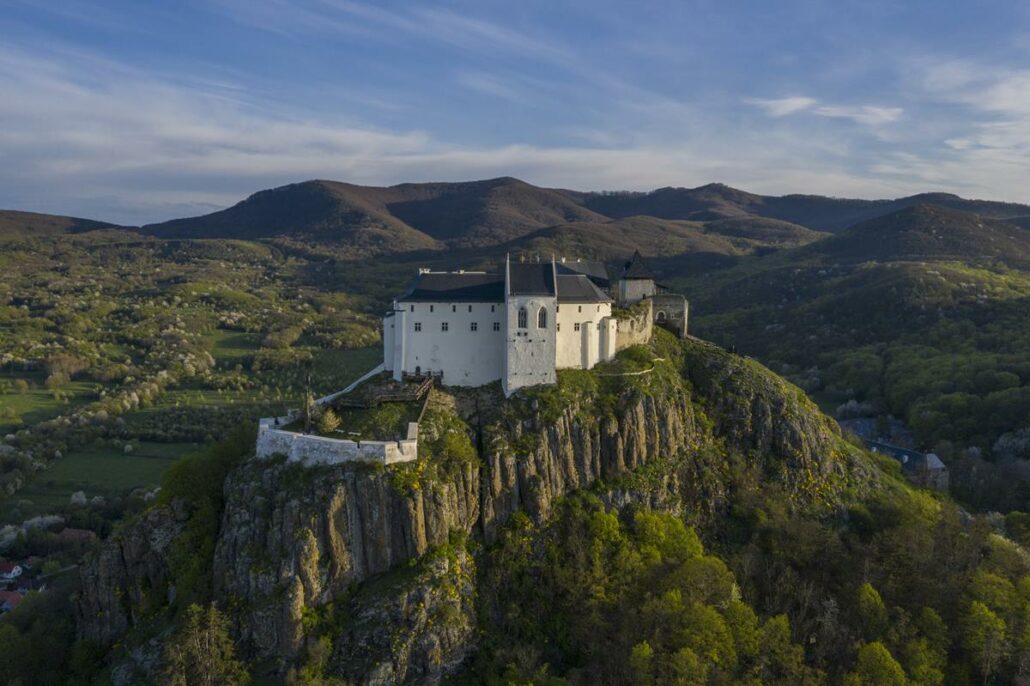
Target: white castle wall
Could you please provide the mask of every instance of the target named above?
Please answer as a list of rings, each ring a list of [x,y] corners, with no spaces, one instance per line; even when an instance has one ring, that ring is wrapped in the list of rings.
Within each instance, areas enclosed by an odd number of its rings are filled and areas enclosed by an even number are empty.
[[[552,384],[556,382],[556,341],[555,322],[556,300],[553,296],[509,296],[506,306],[507,325],[505,345],[506,351],[503,362],[505,374],[502,380],[505,394],[509,395],[519,388],[543,384]],[[518,310],[524,306],[527,311],[527,329],[518,329]],[[547,308],[547,327],[538,328],[538,313],[541,308]]]
[[[410,303],[397,305],[400,310],[387,318],[385,326],[395,327],[389,336],[395,352],[394,373],[399,378],[398,370],[410,373],[443,372],[444,385],[469,386],[483,385],[501,378],[504,366],[503,358],[505,334],[504,305],[497,303]],[[448,330],[442,331],[442,324],[447,322]],[[494,323],[498,323],[500,330],[494,332]],[[476,323],[476,331],[472,331],[472,323]],[[416,331],[416,324],[420,325],[420,331]]]
[[[607,303],[563,303],[558,307],[557,320],[558,325],[557,338],[556,365],[557,369],[578,368],[582,369],[592,367],[597,361],[610,359],[612,354],[606,354],[608,344],[606,340],[608,325],[605,321],[611,314],[611,305]],[[575,331],[577,322],[581,326],[579,331]]]
[[[312,465],[336,464],[354,461],[378,462],[385,465],[417,460],[418,423],[409,423],[406,439],[399,441],[350,441],[287,431],[277,428],[276,418],[260,419],[256,450],[257,457],[266,459],[278,455],[285,455],[289,461]],[[290,421],[290,417],[278,418],[280,424]]]

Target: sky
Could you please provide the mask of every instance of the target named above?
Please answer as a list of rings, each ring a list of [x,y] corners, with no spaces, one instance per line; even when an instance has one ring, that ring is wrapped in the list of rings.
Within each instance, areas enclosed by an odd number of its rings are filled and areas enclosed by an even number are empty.
[[[923,191],[948,191],[968,197],[1030,202],[1030,4],[1021,0],[723,0],[639,1],[581,0],[448,0],[433,3],[347,0],[48,0],[0,0],[0,208],[67,214],[133,225],[219,210],[263,189],[313,178],[377,185],[515,176],[534,184],[583,190],[647,189],[721,182],[761,194],[812,193],[849,197],[895,197]]]

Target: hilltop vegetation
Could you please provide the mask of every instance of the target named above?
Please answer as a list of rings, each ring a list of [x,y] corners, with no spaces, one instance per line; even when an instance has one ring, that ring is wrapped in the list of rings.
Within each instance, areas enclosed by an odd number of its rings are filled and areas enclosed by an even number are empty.
[[[854,227],[825,240],[767,258],[746,260],[728,270],[674,281],[693,296],[693,332],[758,357],[820,398],[829,410],[851,403],[847,411],[873,416],[891,414],[904,420],[914,433],[919,446],[936,451],[953,467],[952,488],[964,501],[978,507],[1025,510],[1030,506],[1025,470],[1030,454],[1017,436],[1030,424],[1030,277],[1030,232],[1007,224],[949,210],[920,206]]]

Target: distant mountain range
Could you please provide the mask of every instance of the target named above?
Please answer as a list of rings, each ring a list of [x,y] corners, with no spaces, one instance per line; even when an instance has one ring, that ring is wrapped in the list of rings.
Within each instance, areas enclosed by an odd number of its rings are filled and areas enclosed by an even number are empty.
[[[607,259],[639,249],[650,255],[707,254],[742,255],[764,248],[789,248],[812,244],[809,249],[880,260],[887,254],[953,251],[997,256],[1022,254],[1026,240],[1025,227],[1030,227],[1030,205],[966,199],[951,194],[929,193],[890,200],[858,200],[809,195],[762,196],[715,183],[695,188],[662,188],[647,193],[625,192],[593,193],[536,187],[511,177],[472,182],[405,184],[379,188],[317,179],[261,191],[227,209],[198,217],[178,219],[139,227],[135,231],[160,238],[284,239],[340,245],[364,255],[466,249],[553,251]],[[85,231],[114,227],[103,222],[0,210],[0,236],[21,236]]]

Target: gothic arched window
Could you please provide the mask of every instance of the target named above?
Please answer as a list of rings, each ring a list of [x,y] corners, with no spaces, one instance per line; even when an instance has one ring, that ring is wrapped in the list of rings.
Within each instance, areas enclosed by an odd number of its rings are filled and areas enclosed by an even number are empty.
[[[523,329],[528,328],[528,315],[527,311],[525,307],[520,307],[518,311],[517,319],[518,323],[518,328]]]
[[[547,328],[547,312],[546,308],[541,307],[538,313],[538,322],[537,326],[542,329]]]

